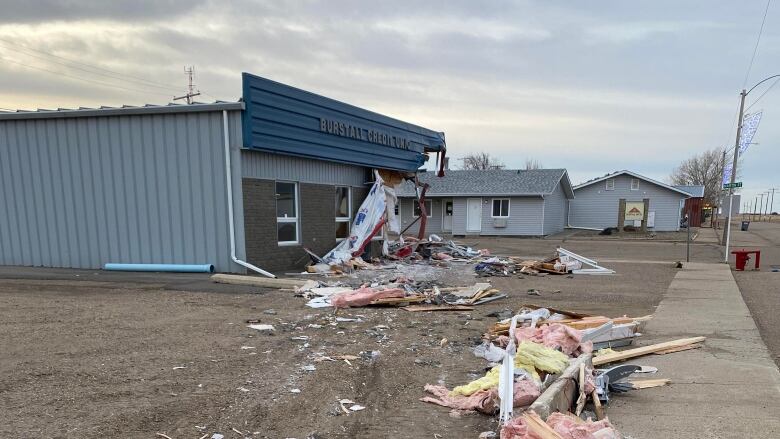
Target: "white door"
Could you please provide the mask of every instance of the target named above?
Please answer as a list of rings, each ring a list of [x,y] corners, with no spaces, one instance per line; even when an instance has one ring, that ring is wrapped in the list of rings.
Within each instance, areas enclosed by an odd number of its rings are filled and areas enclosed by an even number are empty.
[[[482,212],[482,198],[468,198],[467,201],[467,215],[466,232],[481,232]]]
[[[452,232],[453,207],[453,200],[449,199],[443,200],[442,219],[442,231],[447,232]]]

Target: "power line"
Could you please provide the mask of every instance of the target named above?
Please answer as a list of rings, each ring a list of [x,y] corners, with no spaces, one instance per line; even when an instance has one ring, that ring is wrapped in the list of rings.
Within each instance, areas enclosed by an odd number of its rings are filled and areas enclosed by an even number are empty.
[[[131,91],[171,97],[171,94],[163,94],[163,93],[125,87],[118,85],[72,75],[26,64],[5,58],[0,56],[1,60],[19,65],[25,67],[45,72],[78,80],[111,88],[116,88]]]
[[[177,91],[181,91],[181,88],[176,89],[168,87],[160,86],[151,84],[147,84],[141,81],[132,80],[109,74],[94,71],[81,67],[70,65],[64,62],[45,58],[45,57],[19,51],[17,49],[11,48],[0,43],[0,46],[8,50],[14,50],[27,56],[39,59],[50,63],[52,62],[68,68],[82,71],[94,75],[98,75],[122,81],[133,83],[146,87],[158,88],[159,89]]]
[[[760,28],[758,34],[757,39],[745,77],[743,84],[743,88],[746,87],[750,72],[752,68],[757,52],[761,38],[767,15],[771,2],[771,0],[767,0],[767,4],[764,12]]]
[[[0,41],[16,46],[28,51],[32,51],[63,60],[70,63],[82,65],[93,69],[100,70],[122,76],[142,81],[175,90],[182,90],[181,87],[171,85],[136,76],[130,75],[112,70],[67,58],[44,51],[23,45],[8,39],[0,38]]]

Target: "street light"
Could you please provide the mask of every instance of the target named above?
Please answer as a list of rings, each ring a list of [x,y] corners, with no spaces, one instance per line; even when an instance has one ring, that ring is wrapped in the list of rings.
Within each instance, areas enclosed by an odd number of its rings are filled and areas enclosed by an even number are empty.
[[[747,95],[760,85],[765,82],[771,79],[780,77],[780,73],[768,77],[760,81],[748,90],[743,89],[741,93],[740,105],[736,136],[730,180],[729,195],[729,205],[727,217],[727,223],[724,232],[726,236],[725,243],[724,262],[728,263],[729,259],[730,231],[731,227],[734,185],[737,171],[737,166],[739,153],[740,139],[743,122],[745,101]]]

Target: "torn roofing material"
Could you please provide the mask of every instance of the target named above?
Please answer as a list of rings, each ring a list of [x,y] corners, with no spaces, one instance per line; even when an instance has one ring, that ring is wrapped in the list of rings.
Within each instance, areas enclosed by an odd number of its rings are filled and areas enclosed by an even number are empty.
[[[518,196],[544,196],[552,193],[560,182],[568,198],[573,198],[572,188],[566,169],[511,170],[503,169],[501,170],[447,170],[445,177],[437,177],[434,172],[419,173],[419,180],[423,183],[427,183],[430,187],[427,192],[427,196],[467,196],[471,195]],[[411,182],[406,181],[395,190],[399,197],[411,197],[415,195],[414,186]]]

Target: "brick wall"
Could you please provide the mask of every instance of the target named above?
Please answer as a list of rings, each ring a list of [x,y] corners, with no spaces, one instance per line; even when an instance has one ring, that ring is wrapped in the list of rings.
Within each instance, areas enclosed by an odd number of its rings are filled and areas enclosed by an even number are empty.
[[[242,183],[243,189],[245,235],[247,261],[269,271],[278,272],[302,268],[310,259],[301,247],[305,247],[322,256],[336,245],[335,234],[335,186],[299,183],[300,203],[300,224],[299,237],[302,244],[289,246],[278,246],[277,239],[275,190],[275,181],[245,178]],[[353,190],[353,199],[359,205],[364,195],[357,196],[360,190]]]

